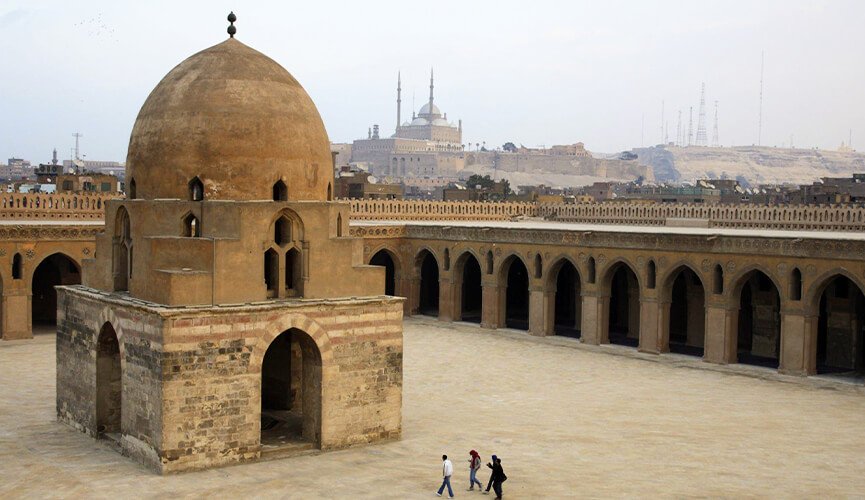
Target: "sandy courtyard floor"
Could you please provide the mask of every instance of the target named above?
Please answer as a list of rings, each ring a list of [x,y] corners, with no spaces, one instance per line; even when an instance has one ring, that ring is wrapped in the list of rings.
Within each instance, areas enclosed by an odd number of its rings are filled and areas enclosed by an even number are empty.
[[[468,449],[477,448],[486,462],[492,452],[504,458],[506,498],[735,496],[740,497],[830,497],[861,496],[865,490],[865,395],[704,370],[696,370],[578,348],[568,339],[537,339],[513,332],[490,332],[467,325],[440,323],[427,319],[409,319],[405,324],[404,440],[388,444],[165,477],[155,475],[105,446],[54,421],[54,347],[52,335],[0,345],[0,497],[161,497],[430,498],[439,484],[440,454],[449,453],[457,466],[454,481],[457,498],[492,498],[466,492]]]

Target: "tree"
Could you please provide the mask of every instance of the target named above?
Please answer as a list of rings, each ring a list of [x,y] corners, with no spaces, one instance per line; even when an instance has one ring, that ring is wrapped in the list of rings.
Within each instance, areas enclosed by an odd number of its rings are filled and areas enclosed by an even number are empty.
[[[517,148],[513,142],[507,142],[501,147],[504,151],[513,153],[517,151]]]

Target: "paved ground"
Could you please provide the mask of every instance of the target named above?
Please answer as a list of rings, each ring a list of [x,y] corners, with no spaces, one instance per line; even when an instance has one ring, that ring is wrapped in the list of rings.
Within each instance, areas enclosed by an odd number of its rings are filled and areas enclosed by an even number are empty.
[[[508,475],[504,493],[510,498],[690,496],[762,497],[825,497],[862,496],[865,488],[865,396],[857,389],[820,389],[820,381],[790,383],[682,367],[681,358],[666,355],[661,363],[597,352],[622,352],[623,347],[586,348],[569,339],[534,339],[517,332],[488,332],[472,326],[413,319],[406,322],[405,361],[404,439],[400,442],[324,454],[165,477],[156,476],[102,445],[54,421],[54,352],[52,336],[0,344],[0,497],[175,497],[396,498],[431,498],[436,487],[442,451],[455,457],[457,497],[491,498],[466,492],[467,474],[463,466],[469,448],[477,448],[485,459],[498,452]]]

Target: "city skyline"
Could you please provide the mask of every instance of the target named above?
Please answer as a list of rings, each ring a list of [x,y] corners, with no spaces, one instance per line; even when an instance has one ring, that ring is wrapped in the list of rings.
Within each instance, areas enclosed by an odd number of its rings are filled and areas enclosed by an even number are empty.
[[[393,133],[397,72],[401,71],[403,111],[417,110],[426,99],[430,66],[436,70],[436,102],[449,110],[449,120],[463,119],[465,143],[499,146],[508,140],[531,147],[582,141],[590,151],[611,152],[660,143],[664,128],[670,141],[675,140],[678,112],[697,111],[701,83],[706,82],[706,102],[718,101],[721,145],[749,145],[757,142],[761,53],[765,54],[762,145],[835,148],[852,132],[854,148],[859,130],[865,130],[865,98],[856,90],[865,77],[865,67],[852,64],[865,37],[855,26],[865,7],[852,2],[814,3],[765,2],[755,6],[696,6],[680,3],[598,5],[542,2],[531,12],[520,11],[517,3],[477,2],[465,7],[448,1],[424,8],[413,18],[397,3],[353,4],[231,6],[230,2],[124,5],[96,1],[70,6],[56,1],[10,1],[0,8],[0,26],[8,38],[7,75],[0,84],[5,119],[0,127],[0,155],[45,163],[56,146],[62,159],[69,157],[74,132],[84,133],[80,149],[90,159],[124,161],[133,119],[149,92],[168,69],[200,48],[196,42],[204,38],[214,45],[225,38],[225,13],[236,8],[239,40],[273,57],[303,83],[318,106],[332,142],[348,142],[364,136],[371,125],[379,124],[384,137]]]

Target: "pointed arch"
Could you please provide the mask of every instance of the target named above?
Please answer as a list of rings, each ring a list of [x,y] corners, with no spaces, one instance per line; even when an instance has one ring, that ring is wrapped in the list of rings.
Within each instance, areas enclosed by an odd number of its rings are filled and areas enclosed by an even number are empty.
[[[188,184],[189,198],[192,201],[204,201],[204,187],[203,183],[200,178],[197,176],[191,179]]]

